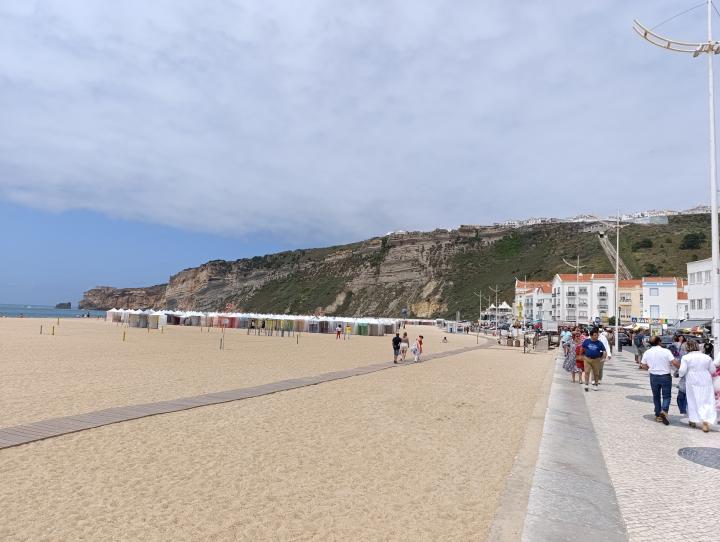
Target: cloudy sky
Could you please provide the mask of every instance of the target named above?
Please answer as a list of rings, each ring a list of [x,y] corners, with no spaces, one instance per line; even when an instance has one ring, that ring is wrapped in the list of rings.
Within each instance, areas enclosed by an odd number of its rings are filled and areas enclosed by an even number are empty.
[[[0,227],[13,233],[0,242],[0,302],[76,301],[83,290],[102,282],[122,286],[165,281],[172,272],[214,258],[233,258],[284,249],[352,241],[398,229],[427,229],[534,216],[563,216],[656,208],[685,208],[707,201],[707,59],[668,53],[644,43],[630,29],[635,16],[652,26],[700,2],[696,0],[609,0],[602,2],[467,0],[255,0],[55,1],[6,0],[0,4]],[[701,8],[661,26],[657,31],[692,41],[703,38],[705,11]]]

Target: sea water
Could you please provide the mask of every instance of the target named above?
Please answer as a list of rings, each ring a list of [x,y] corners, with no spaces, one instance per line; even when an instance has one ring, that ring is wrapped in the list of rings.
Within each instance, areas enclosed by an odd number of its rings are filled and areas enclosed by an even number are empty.
[[[49,306],[35,305],[24,305],[0,304],[0,317],[20,317],[43,318],[68,318],[85,317],[89,314],[90,317],[104,317],[106,313],[104,311],[73,309],[58,309]]]

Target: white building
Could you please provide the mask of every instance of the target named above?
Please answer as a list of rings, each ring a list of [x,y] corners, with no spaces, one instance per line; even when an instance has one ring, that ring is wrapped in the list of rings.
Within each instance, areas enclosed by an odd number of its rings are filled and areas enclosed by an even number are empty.
[[[513,312],[516,318],[526,323],[531,324],[545,320],[551,320],[552,286],[551,282],[539,281],[520,281],[516,280],[515,289],[515,296],[513,306]]]
[[[598,318],[604,321],[616,314],[615,301],[615,274],[584,274],[580,273],[578,277],[574,274],[556,274],[552,282],[552,305],[551,305],[553,320],[562,323],[568,323],[591,324]]]
[[[711,283],[712,261],[709,257],[708,259],[691,262],[687,262],[688,281],[687,285],[688,303],[688,311],[690,319],[706,319],[711,320],[713,316],[712,312],[712,287]]]
[[[642,279],[643,300],[642,307],[642,317],[654,319],[677,319],[678,307],[678,279],[674,277],[647,277]]]

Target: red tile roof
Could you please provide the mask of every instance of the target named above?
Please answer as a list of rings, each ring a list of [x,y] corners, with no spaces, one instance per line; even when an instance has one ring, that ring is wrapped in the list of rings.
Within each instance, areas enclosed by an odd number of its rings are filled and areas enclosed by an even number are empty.
[[[587,274],[579,273],[579,280],[586,282],[595,279],[614,279],[616,275],[612,274],[595,273]],[[565,281],[572,282],[576,281],[576,274],[558,274],[558,276],[561,281]]]
[[[678,279],[675,277],[643,277],[643,283],[646,282],[676,282],[677,284]]]
[[[631,279],[627,280],[620,280],[618,284],[620,288],[628,288],[641,287],[642,285],[642,279]]]
[[[688,300],[688,294],[685,292],[678,291],[677,295],[677,299],[680,300]]]

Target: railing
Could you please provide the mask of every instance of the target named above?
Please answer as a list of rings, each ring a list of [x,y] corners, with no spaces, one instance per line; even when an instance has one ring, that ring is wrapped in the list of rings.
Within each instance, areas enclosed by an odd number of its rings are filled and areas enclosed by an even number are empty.
[[[598,309],[601,310],[608,310],[608,305],[598,305]]]
[[[566,308],[574,308],[572,309],[576,308],[576,305],[575,304],[566,304]]]
[[[580,289],[579,291],[579,295],[587,295],[588,291],[585,289]]]
[[[573,292],[567,292],[566,295],[568,297],[575,297],[575,293]]]
[[[607,298],[608,296],[609,295],[605,292],[598,292],[598,297],[603,298]]]

